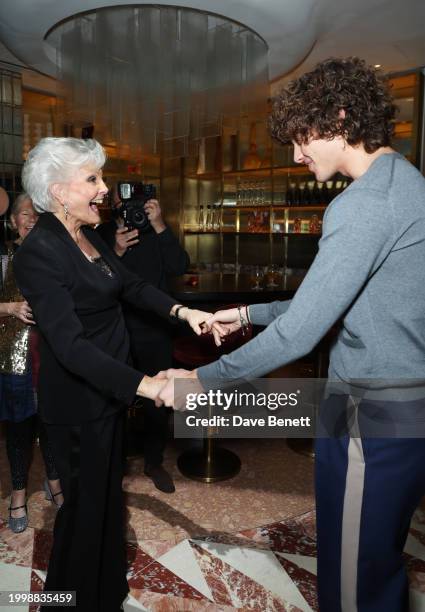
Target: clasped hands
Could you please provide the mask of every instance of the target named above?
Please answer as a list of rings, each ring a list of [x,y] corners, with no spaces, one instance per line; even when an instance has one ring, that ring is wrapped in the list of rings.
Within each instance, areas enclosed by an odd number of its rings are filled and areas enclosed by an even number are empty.
[[[242,306],[218,311],[213,314],[185,307],[184,318],[190,325],[197,335],[206,334],[212,334],[216,346],[220,346],[225,340],[227,336],[241,328],[243,324],[247,324],[249,321],[248,306]]]
[[[202,392],[203,389],[198,379],[197,370],[175,369],[171,368],[165,371],[160,371],[154,377],[145,376],[139,386],[138,394],[153,400],[157,406],[164,405],[168,407],[172,407],[176,410],[183,410],[185,404],[184,400],[187,392],[193,393]],[[217,346],[221,345],[225,340],[227,336],[241,328],[243,321],[249,321],[248,308],[244,305],[241,309],[235,308],[218,311],[212,314],[189,308],[184,309],[183,317],[192,328],[197,335],[211,333]],[[188,381],[184,386],[179,396],[176,392],[174,383],[176,379]]]

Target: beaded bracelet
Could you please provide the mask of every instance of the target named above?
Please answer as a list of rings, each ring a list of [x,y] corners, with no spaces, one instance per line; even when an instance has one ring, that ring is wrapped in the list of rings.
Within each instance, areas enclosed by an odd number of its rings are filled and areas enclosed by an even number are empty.
[[[249,326],[249,321],[243,316],[241,308],[245,307],[247,313],[247,309],[246,305],[238,305],[237,308],[239,315],[240,322],[242,331],[242,335],[246,335],[246,331]]]

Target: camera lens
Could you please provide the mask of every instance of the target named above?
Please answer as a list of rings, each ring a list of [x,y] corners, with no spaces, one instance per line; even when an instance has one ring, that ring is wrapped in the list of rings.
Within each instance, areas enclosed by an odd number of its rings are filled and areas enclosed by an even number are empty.
[[[133,218],[133,223],[135,227],[139,228],[143,228],[148,222],[147,216],[143,210],[138,209],[134,211]]]

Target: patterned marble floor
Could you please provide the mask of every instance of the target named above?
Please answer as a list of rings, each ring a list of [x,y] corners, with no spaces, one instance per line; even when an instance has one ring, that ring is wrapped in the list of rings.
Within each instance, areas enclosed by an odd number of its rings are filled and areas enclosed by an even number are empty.
[[[211,530],[229,533],[274,522],[298,515],[314,507],[313,486],[313,464],[309,458],[295,454],[286,444],[284,440],[241,440],[226,441],[225,446],[238,454],[241,459],[242,467],[240,473],[233,479],[209,485],[186,479],[179,473],[176,463],[182,446],[171,440],[166,450],[165,465],[172,474],[176,485],[176,492],[172,495],[161,493],[153,487],[152,482],[143,475],[143,459],[140,455],[129,460],[127,474],[124,480],[124,489],[127,493],[128,529],[127,537],[131,541],[161,540],[177,543],[184,538],[208,534]],[[54,508],[44,500],[42,487],[45,471],[37,448],[31,468],[28,495],[31,527],[46,530],[52,530],[55,514]],[[0,439],[0,518],[6,518],[10,491],[10,475],[3,443]]]
[[[317,608],[316,590],[315,525],[311,493],[311,462],[284,449],[281,440],[262,446],[257,440],[255,450],[249,445],[236,447],[243,459],[243,471],[238,477],[221,485],[207,486],[176,477],[177,493],[171,496],[157,492],[147,480],[140,476],[140,459],[133,459],[124,482],[127,498],[129,524],[127,550],[130,594],[125,604],[126,612],[145,610],[152,612],[230,612],[235,610],[261,612],[315,612]],[[5,521],[0,519],[0,590],[42,590],[51,542],[52,509],[33,482],[29,505],[39,509],[31,515],[30,527],[22,534],[14,535],[7,527]],[[425,612],[425,510],[418,509],[412,524],[405,553],[411,584],[411,612]],[[37,612],[37,606],[1,608],[5,612]],[[175,457],[170,449],[167,458],[168,467],[174,470]],[[34,477],[41,478],[41,465],[36,455]],[[3,507],[6,499],[5,481],[1,478],[0,487]],[[273,459],[275,468],[267,481],[270,470],[263,469]],[[293,496],[287,508],[279,509],[279,504]],[[259,449],[263,460],[258,461]],[[277,485],[283,480],[286,486]]]
[[[185,539],[175,545],[162,541],[127,543],[128,567],[128,579],[131,591],[123,609],[129,612],[144,610],[155,612],[229,612],[237,610],[259,612],[313,612],[317,610],[314,512],[309,512],[297,517],[262,527],[238,532],[233,535],[222,535]],[[52,532],[29,528],[24,534],[15,535],[0,521],[0,589],[42,590]],[[411,583],[411,612],[423,612],[425,608],[425,512],[421,510],[416,513],[406,547],[405,556]],[[37,606],[10,608],[10,612],[16,611],[37,612]]]

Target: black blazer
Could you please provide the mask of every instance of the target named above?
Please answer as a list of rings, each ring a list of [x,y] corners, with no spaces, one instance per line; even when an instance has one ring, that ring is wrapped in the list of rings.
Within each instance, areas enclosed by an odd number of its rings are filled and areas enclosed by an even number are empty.
[[[174,277],[185,274],[191,262],[188,255],[168,226],[166,229],[158,234],[152,228],[148,231],[139,235],[139,243],[131,247],[120,259],[125,267],[164,292],[169,293],[169,281]],[[128,332],[138,331],[137,338],[139,347],[141,332],[145,341],[152,342],[156,340],[163,341],[168,338],[171,342],[170,330],[154,312],[142,312],[126,302],[122,307]],[[117,226],[116,221],[113,219],[98,226],[96,230],[111,249],[114,249]]]
[[[61,222],[52,213],[43,213],[37,223],[16,254],[13,264],[18,286],[31,307],[41,335],[39,386],[39,410],[45,422],[60,424],[76,424],[106,416],[122,408],[123,403],[131,404],[143,374],[128,366],[129,341],[119,301],[123,300],[144,309],[151,310],[167,318],[171,307],[177,302],[126,269],[92,228],[84,227],[83,232],[108,264],[114,274],[109,276],[85,257]]]

